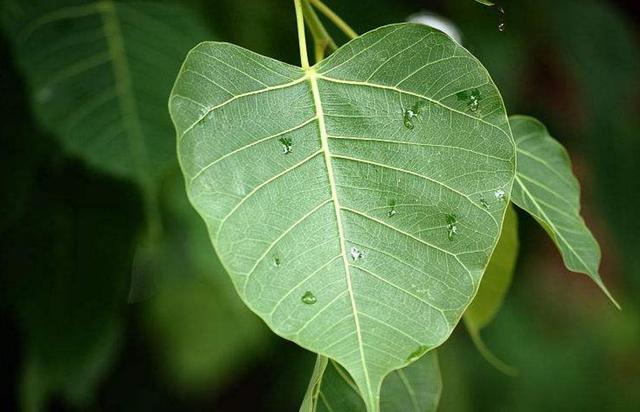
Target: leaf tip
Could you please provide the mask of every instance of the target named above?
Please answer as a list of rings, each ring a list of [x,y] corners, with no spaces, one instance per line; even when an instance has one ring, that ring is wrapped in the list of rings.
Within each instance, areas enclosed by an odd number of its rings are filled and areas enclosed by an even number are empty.
[[[618,310],[622,310],[621,306],[609,291],[602,281],[600,280],[596,281],[596,283],[601,290],[610,301]]]

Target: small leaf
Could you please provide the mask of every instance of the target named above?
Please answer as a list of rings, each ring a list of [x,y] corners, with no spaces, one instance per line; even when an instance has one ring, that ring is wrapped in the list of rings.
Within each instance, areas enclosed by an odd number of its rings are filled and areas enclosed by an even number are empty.
[[[492,251],[498,239],[507,202],[491,196],[498,190],[508,199],[515,171],[515,151],[502,99],[483,66],[463,48],[441,32],[422,25],[401,24],[382,27],[353,40],[307,71],[225,43],[202,43],[188,54],[170,98],[170,111],[177,129],[178,151],[190,199],[207,224],[213,244],[242,298],[275,332],[315,352],[325,354],[343,365],[355,380],[370,411],[378,412],[380,386],[386,374],[407,364],[416,354],[435,348],[447,339],[476,291]],[[281,137],[287,137],[292,151],[284,151]],[[479,202],[483,197],[492,203],[488,209]]]
[[[481,354],[492,364],[501,371],[513,375],[515,371],[491,353],[481,339],[480,331],[492,321],[502,305],[504,298],[512,280],[519,247],[517,217],[515,210],[510,206],[507,210],[501,235],[490,261],[476,296],[464,315],[465,324],[469,333]]]
[[[542,225],[553,240],[560,251],[565,265],[571,271],[587,274],[602,290],[618,309],[618,304],[606,288],[598,272],[601,254],[599,246],[580,215],[580,189],[578,181],[572,172],[570,158],[563,146],[550,136],[544,125],[534,118],[525,116],[511,116],[510,121],[517,148],[517,172],[513,188],[512,201],[521,208],[529,213]]]
[[[404,368],[393,371],[385,379],[382,387],[380,404],[382,412],[410,411],[421,412],[436,412],[442,388],[442,381],[436,352],[432,351]],[[366,408],[357,387],[348,373],[334,361],[319,354],[309,386],[299,412],[365,412]]]

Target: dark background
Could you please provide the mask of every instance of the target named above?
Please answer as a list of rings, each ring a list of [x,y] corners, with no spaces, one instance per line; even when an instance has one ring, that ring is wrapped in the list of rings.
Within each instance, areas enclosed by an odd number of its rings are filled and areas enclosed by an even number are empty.
[[[315,357],[270,333],[240,302],[216,260],[203,229],[186,204],[177,171],[163,183],[163,222],[172,239],[168,250],[180,257],[143,299],[128,304],[131,268],[144,224],[142,198],[134,184],[99,173],[66,153],[33,118],[29,93],[7,37],[0,39],[0,131],[0,331],[1,410],[102,411],[152,410],[157,411],[295,411],[299,407]],[[499,32],[497,11],[468,0],[428,1],[375,0],[326,2],[360,33],[384,24],[402,21],[415,12],[433,11],[453,21],[461,30],[464,45],[485,64],[505,98],[509,112],[535,115],[568,149],[582,186],[583,215],[602,246],[602,278],[624,309],[618,312],[586,276],[568,273],[550,239],[532,220],[520,212],[521,252],[511,290],[495,322],[484,333],[487,344],[503,359],[520,370],[517,378],[502,375],[482,359],[461,327],[440,351],[444,388],[441,411],[639,411],[640,402],[640,204],[640,3],[636,1],[521,0],[503,1],[507,31]],[[184,0],[208,25],[215,37],[294,64],[299,61],[292,2],[283,0]]]

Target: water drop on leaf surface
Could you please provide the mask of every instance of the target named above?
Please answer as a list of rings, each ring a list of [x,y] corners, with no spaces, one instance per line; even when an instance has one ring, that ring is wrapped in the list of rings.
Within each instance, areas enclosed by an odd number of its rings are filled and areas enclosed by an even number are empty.
[[[447,222],[448,238],[451,242],[454,238],[454,236],[458,234],[457,219],[455,215],[447,215],[446,220]]]
[[[362,257],[363,259],[363,255],[362,251],[361,251],[355,247],[352,247],[350,251],[350,255],[353,261],[356,261],[361,259]]]
[[[283,154],[288,154],[292,152],[293,150],[292,148],[293,144],[292,139],[287,137],[282,137],[278,140],[283,146]]]
[[[304,303],[309,305],[314,304],[317,302],[317,299],[314,294],[310,291],[306,291],[304,295],[301,297],[301,301]]]

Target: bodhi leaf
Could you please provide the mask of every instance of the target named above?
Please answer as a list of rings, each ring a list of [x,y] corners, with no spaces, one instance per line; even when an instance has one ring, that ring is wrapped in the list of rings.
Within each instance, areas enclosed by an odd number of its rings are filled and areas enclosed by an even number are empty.
[[[442,381],[436,352],[432,351],[413,363],[404,368],[393,371],[385,379],[382,387],[381,398],[381,412],[405,411],[430,412],[437,410],[442,388]],[[299,412],[365,412],[366,409],[357,387],[346,371],[334,361],[322,356],[318,356],[312,377],[306,394]]]
[[[353,40],[307,71],[226,43],[204,42],[189,53],[176,81],[170,101],[170,111],[177,130],[178,152],[191,202],[205,220],[214,246],[242,298],[276,333],[308,349],[338,361],[353,377],[370,411],[378,411],[380,386],[386,374],[407,364],[445,341],[472,300],[499,235],[515,171],[515,149],[501,96],[483,66],[463,48],[441,32],[422,25],[402,24],[381,27]]]
[[[493,365],[500,370],[508,374],[515,374],[515,370],[501,361],[491,353],[482,340],[479,332],[494,319],[503,302],[504,298],[512,280],[519,247],[517,217],[515,210],[510,205],[505,216],[501,235],[497,245],[492,255],[481,283],[478,292],[473,301],[464,314],[464,322],[474,343],[482,355]]]
[[[570,159],[564,147],[550,136],[545,126],[536,119],[525,116],[511,116],[510,121],[516,143],[518,163],[513,192],[512,202],[529,213],[540,223],[553,240],[560,251],[565,265],[571,271],[587,274],[601,289],[618,308],[620,307],[605,286],[598,272],[601,254],[599,246],[580,215],[580,189],[578,181],[572,172]]]
[[[181,61],[189,48],[208,36],[191,15],[181,8],[165,4],[141,3],[117,3],[112,1],[58,0],[35,0],[27,2],[7,0],[3,11],[6,30],[12,40],[17,59],[29,83],[35,112],[41,123],[61,141],[67,150],[103,171],[135,180],[153,197],[158,180],[174,162],[170,120],[165,103]]]

